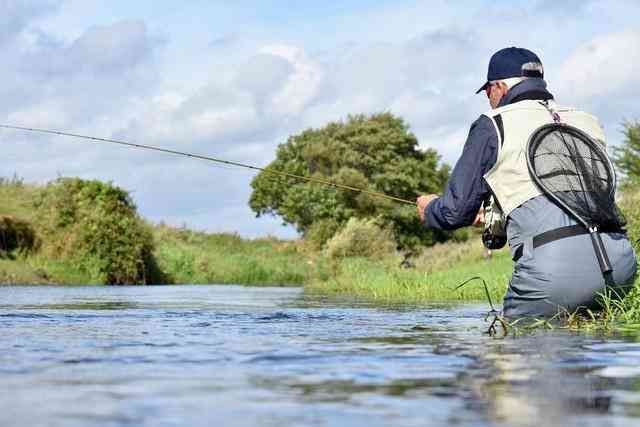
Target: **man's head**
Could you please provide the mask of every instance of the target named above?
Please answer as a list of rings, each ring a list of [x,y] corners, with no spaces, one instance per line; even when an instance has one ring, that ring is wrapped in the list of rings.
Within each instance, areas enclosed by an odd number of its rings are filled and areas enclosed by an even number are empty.
[[[475,93],[478,93],[484,90],[486,93],[492,108],[496,108],[499,104],[501,100],[511,87],[527,78],[544,78],[542,63],[536,54],[526,49],[513,47],[509,47],[496,52],[490,59],[487,75],[487,82]]]

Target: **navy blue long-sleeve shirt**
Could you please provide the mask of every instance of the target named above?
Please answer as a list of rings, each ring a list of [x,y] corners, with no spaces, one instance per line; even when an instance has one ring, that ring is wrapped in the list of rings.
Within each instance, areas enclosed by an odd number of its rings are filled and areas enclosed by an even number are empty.
[[[494,125],[487,116],[481,116],[472,125],[461,156],[457,162],[451,174],[444,194],[430,203],[425,211],[425,225],[431,228],[446,230],[451,230],[472,224],[484,200],[491,191],[482,176],[496,164],[498,152],[498,140]]]
[[[490,193],[490,189],[483,177],[496,163],[498,152],[498,137],[496,129],[489,117],[482,115],[471,126],[463,151],[452,172],[443,195],[430,203],[425,210],[425,227],[446,230],[452,230],[472,224],[483,202]],[[553,97],[546,89],[546,82],[541,79],[528,79],[511,88],[501,101],[499,107],[526,99],[552,99]]]

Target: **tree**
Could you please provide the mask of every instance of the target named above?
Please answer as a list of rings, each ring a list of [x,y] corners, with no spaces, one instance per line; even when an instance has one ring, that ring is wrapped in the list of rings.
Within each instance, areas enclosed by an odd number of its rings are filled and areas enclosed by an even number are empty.
[[[105,183],[95,180],[83,180],[79,178],[59,178],[42,188],[34,201],[38,220],[38,231],[43,237],[43,251],[54,259],[70,262],[81,270],[91,275],[92,280],[106,284],[126,284],[159,283],[165,279],[158,269],[153,256],[153,237],[150,229],[138,215],[134,202],[126,191],[110,183]]]
[[[317,177],[333,182],[384,193],[411,200],[420,194],[441,192],[449,174],[449,166],[440,164],[438,155],[434,149],[419,151],[417,140],[403,120],[388,113],[369,115],[349,116],[346,122],[332,122],[320,129],[309,129],[288,138],[287,142],[278,146],[276,159],[266,168],[306,176]],[[258,216],[268,214],[280,216],[285,223],[292,224],[306,237],[311,235],[318,236],[324,241],[330,237],[351,218],[376,218],[381,226],[390,226],[400,247],[410,248],[420,244],[429,245],[446,239],[446,234],[427,230],[419,222],[414,206],[402,204],[367,194],[337,189],[333,187],[261,172],[253,179],[250,206]]]
[[[625,178],[628,183],[636,182],[640,182],[640,120],[634,123],[628,122],[624,124],[624,129],[625,139],[620,147],[614,147],[614,161],[619,170],[624,174]]]

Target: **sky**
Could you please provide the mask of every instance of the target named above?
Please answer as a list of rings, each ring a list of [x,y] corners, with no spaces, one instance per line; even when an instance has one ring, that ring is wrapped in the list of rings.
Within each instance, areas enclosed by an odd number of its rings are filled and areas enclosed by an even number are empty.
[[[526,47],[537,53],[543,62],[549,88],[559,103],[589,111],[599,117],[611,146],[622,142],[622,122],[640,118],[640,0],[488,1],[343,0],[339,1],[268,0],[204,1],[126,0],[0,0],[0,41],[3,63],[0,70],[0,123],[59,130],[159,146],[263,166],[274,159],[276,147],[291,135],[357,114],[389,111],[405,119],[422,148],[436,148],[443,161],[453,166],[462,149],[471,123],[489,108],[486,96],[474,92],[485,80],[488,61],[493,52],[508,46]],[[190,159],[99,144],[82,143],[66,138],[1,130],[0,177],[19,176],[28,182],[45,183],[63,175],[110,181],[130,192],[143,218],[209,232],[235,232],[246,237],[296,237],[295,230],[276,217],[256,217],[248,206],[253,172]]]

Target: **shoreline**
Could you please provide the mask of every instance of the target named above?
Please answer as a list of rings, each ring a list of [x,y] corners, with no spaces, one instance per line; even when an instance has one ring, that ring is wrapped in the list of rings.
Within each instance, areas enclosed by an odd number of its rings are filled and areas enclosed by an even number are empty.
[[[449,242],[424,248],[410,259],[410,268],[403,267],[407,260],[396,252],[378,258],[346,257],[328,257],[324,251],[313,248],[303,240],[287,241],[274,238],[244,239],[233,233],[207,233],[162,225],[152,225],[138,217],[133,206],[135,217],[125,224],[136,224],[142,231],[137,235],[149,239],[147,256],[161,281],[145,281],[150,284],[229,284],[249,286],[302,287],[305,293],[328,296],[342,296],[381,305],[474,302],[489,304],[481,278],[485,281],[493,306],[500,306],[511,274],[512,264],[508,250],[495,251],[489,259],[476,233],[465,242]],[[1,180],[0,197],[7,202],[0,210],[5,241],[8,233],[15,233],[17,241],[27,241],[30,245],[0,252],[0,284],[59,285],[67,284],[98,285],[104,282],[104,274],[97,274],[94,265],[56,251],[57,246],[48,246],[52,239],[68,239],[70,246],[85,234],[61,234],[58,229],[51,232],[49,223],[42,224],[36,208],[39,195],[45,187],[25,184],[18,180]],[[586,323],[582,328],[608,328],[618,323],[640,329],[640,277],[635,283],[635,290],[621,303],[609,300],[604,316]],[[637,249],[640,236],[640,191],[631,191],[623,195],[620,204],[629,221],[628,232]],[[455,287],[474,277],[480,277],[459,290]],[[107,184],[89,182],[93,186],[111,191]],[[21,238],[18,232],[27,233],[27,238]],[[21,225],[13,230],[12,224]]]

